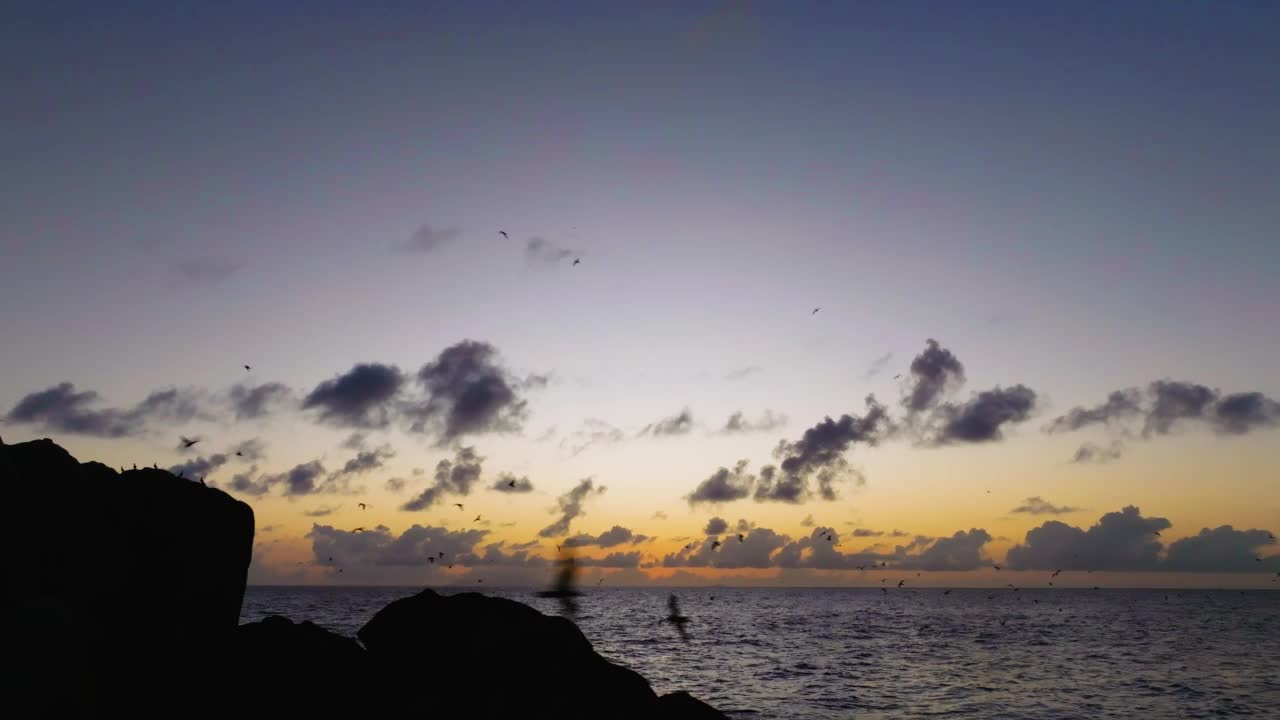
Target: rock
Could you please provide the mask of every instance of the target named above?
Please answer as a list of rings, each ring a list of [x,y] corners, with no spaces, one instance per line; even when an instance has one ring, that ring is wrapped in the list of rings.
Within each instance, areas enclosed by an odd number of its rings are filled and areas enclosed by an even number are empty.
[[[417,595],[392,602],[369,621],[357,634],[371,656],[376,673],[389,681],[388,692],[402,694],[392,702],[403,702],[415,697],[424,678],[432,687],[453,697],[467,699],[466,716],[477,718],[543,717],[568,718],[657,718],[659,700],[646,681],[634,671],[614,665],[597,654],[578,628],[567,619],[545,615],[519,602],[472,593],[443,596],[427,589]]]
[[[685,691],[679,691],[662,696],[658,701],[659,711],[659,716],[665,720],[728,720],[727,716],[706,703],[698,700]]]

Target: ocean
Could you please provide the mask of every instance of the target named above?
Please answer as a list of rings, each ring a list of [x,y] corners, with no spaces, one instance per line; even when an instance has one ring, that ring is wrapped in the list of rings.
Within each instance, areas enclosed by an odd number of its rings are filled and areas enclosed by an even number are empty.
[[[819,719],[986,718],[1280,718],[1280,591],[1052,590],[928,589],[908,590],[744,588],[587,588],[575,620],[600,654],[641,673],[659,694],[684,689],[735,718]],[[241,616],[244,623],[275,614],[313,622],[350,637],[387,602],[418,592],[414,588],[250,587]],[[484,593],[522,601],[551,615],[560,612],[557,602],[535,597],[532,590],[483,588]],[[685,644],[664,618],[670,591],[678,595],[691,637]]]

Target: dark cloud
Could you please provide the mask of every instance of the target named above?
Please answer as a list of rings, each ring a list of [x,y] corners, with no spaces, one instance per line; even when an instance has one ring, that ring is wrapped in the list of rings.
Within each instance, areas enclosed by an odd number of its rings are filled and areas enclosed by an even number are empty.
[[[883,531],[879,531],[866,528],[856,528],[851,531],[851,535],[854,537],[879,537],[885,534]]]
[[[1057,515],[1078,512],[1080,508],[1065,506],[1057,506],[1045,500],[1038,496],[1028,498],[1020,505],[1011,510],[1012,513],[1020,513],[1037,515],[1046,514]]]
[[[889,352],[875,359],[869,367],[864,376],[865,379],[869,380],[880,374],[886,368],[893,357],[893,353]]]
[[[388,444],[373,450],[360,451],[355,457],[347,461],[342,468],[334,473],[334,477],[339,477],[363,474],[383,467],[386,460],[396,456],[394,451]]]
[[[745,535],[743,542],[735,540],[722,543],[718,548],[712,546],[713,537],[706,538],[693,548],[683,548],[677,553],[666,555],[660,564],[665,567],[710,567],[730,569],[737,568],[765,568],[773,566],[773,554],[789,542],[790,538],[766,528],[758,528]]]
[[[5,417],[9,422],[38,424],[50,431],[114,438],[142,435],[148,422],[161,421],[171,424],[181,423],[195,419],[209,420],[213,417],[202,410],[198,394],[193,391],[173,388],[153,392],[131,409],[94,409],[90,407],[98,402],[98,393],[91,391],[78,392],[72,383],[64,382],[47,389],[28,394],[13,407]]]
[[[524,252],[526,261],[531,264],[555,264],[580,254],[569,248],[559,246],[553,242],[540,237],[533,237],[527,241]]]
[[[190,259],[178,262],[175,267],[178,276],[185,282],[207,285],[220,283],[244,267],[244,263],[225,258],[210,257],[206,258]]]
[[[1104,464],[1119,459],[1123,453],[1123,444],[1118,441],[1114,441],[1106,447],[1093,443],[1086,443],[1080,446],[1073,455],[1071,462],[1079,464],[1093,463],[1098,464]]]
[[[594,418],[589,418],[584,421],[584,428],[561,442],[562,447],[567,446],[572,456],[576,456],[593,445],[609,445],[619,443],[626,439],[626,434],[620,429],[602,420]]]
[[[733,434],[771,431],[783,427],[788,420],[785,415],[766,409],[760,417],[753,419],[747,418],[742,411],[736,411],[730,415],[720,432],[724,434]]]
[[[457,563],[468,567],[491,566],[530,567],[542,567],[548,565],[549,561],[542,556],[532,555],[527,550],[518,550],[508,553],[503,551],[504,542],[498,542],[484,546],[482,553],[471,553],[458,556]]]
[[[410,511],[423,511],[444,500],[445,496],[454,495],[466,496],[470,494],[472,487],[480,477],[484,458],[478,455],[474,447],[467,446],[456,449],[454,460],[442,460],[438,462],[435,471],[433,484],[424,490],[416,497],[401,506],[401,510]]]
[[[938,538],[917,554],[904,556],[897,559],[895,566],[899,569],[929,571],[959,571],[972,570],[991,563],[982,553],[983,546],[993,539],[984,529],[972,529],[968,531],[959,531],[950,537]]]
[[[307,463],[302,463],[283,473],[264,477],[259,481],[269,487],[280,485],[284,487],[283,495],[288,496],[294,496],[342,492],[346,489],[338,483],[323,478],[327,472],[319,460],[314,460]]]
[[[205,457],[201,456],[169,468],[169,472],[194,480],[211,475],[228,461],[228,455],[220,453]]]
[[[641,554],[638,550],[631,552],[613,552],[602,558],[594,558],[584,557],[577,560],[578,565],[584,567],[619,568],[638,568],[641,561]]]
[[[802,502],[811,497],[810,478],[817,480],[817,494],[824,500],[836,500],[835,483],[847,477],[861,478],[850,467],[844,455],[855,444],[875,445],[894,429],[885,407],[877,402],[872,394],[865,399],[867,410],[862,417],[846,414],[835,420],[829,417],[805,431],[801,438],[794,442],[781,441],[773,453],[779,460],[779,472],[775,474],[768,468],[762,469],[755,495],[756,501]]]
[[[1140,389],[1135,388],[1112,391],[1105,402],[1091,408],[1079,407],[1073,408],[1063,415],[1052,420],[1045,429],[1048,433],[1069,432],[1096,424],[1109,424],[1142,414]]]
[[[392,402],[404,384],[405,379],[398,367],[372,363],[356,365],[346,373],[322,382],[303,399],[302,405],[303,409],[317,409],[322,421],[341,427],[378,428],[386,427],[392,419]]]
[[[1205,415],[1206,411],[1217,397],[1217,391],[1206,386],[1198,384],[1178,381],[1162,380],[1151,383],[1148,391],[1154,400],[1148,412],[1143,429],[1144,437],[1153,434],[1167,434],[1178,421],[1189,419],[1202,419]]]
[[[320,506],[310,510],[303,511],[303,515],[309,517],[324,517],[338,512],[341,508],[341,506]]]
[[[1217,432],[1225,434],[1244,434],[1257,429],[1276,427],[1280,422],[1280,404],[1259,392],[1248,392],[1228,395],[1220,399],[1215,405],[1209,417],[1209,421]]]
[[[240,443],[232,448],[231,454],[238,456],[242,461],[255,461],[265,458],[265,444],[260,440],[255,438],[251,438]]]
[[[229,396],[234,414],[237,420],[255,419],[268,416],[274,408],[288,403],[293,397],[292,390],[280,383],[273,382],[256,386],[236,385],[230,389]]]
[[[532,492],[534,489],[531,482],[527,476],[517,478],[514,474],[508,473],[502,473],[496,479],[490,489],[500,492],[507,493],[525,493]]]
[[[649,539],[646,535],[638,534],[627,528],[617,525],[595,537],[589,534],[580,534],[566,538],[562,544],[565,547],[580,547],[597,546],[603,548],[608,548],[628,543],[633,544],[638,544]]]
[[[353,432],[345,439],[341,445],[342,448],[358,451],[366,449],[367,443],[367,434],[359,432]]]
[[[951,351],[941,347],[935,339],[928,339],[924,350],[913,359],[909,369],[911,377],[903,402],[909,413],[918,413],[933,407],[944,394],[962,385],[965,380],[964,366]]]
[[[812,514],[808,514],[799,524],[803,527],[814,527],[815,521]]]
[[[734,501],[748,497],[756,481],[755,477],[747,472],[748,460],[740,460],[732,470],[722,467],[700,483],[686,499],[692,507],[700,503],[721,503]]]
[[[538,534],[541,537],[554,537],[567,535],[572,520],[583,514],[582,504],[591,496],[605,492],[606,486],[596,486],[592,478],[588,477],[583,479],[574,487],[557,499],[558,510],[561,515],[556,521],[540,530]]]
[[[1107,513],[1094,526],[1085,530],[1056,521],[1049,521],[1029,531],[1023,543],[1009,549],[1006,563],[1012,570],[1157,570],[1161,545],[1154,533],[1170,528],[1170,522],[1164,518],[1144,518],[1137,507],[1129,506],[1118,512]]]
[[[398,477],[391,477],[384,484],[384,488],[388,491],[394,493],[398,493],[402,491],[406,485],[406,480]]]
[[[440,553],[444,553],[446,564],[466,556],[489,532],[485,530],[473,529],[453,531],[438,527],[422,526],[415,524],[396,537],[386,526],[379,526],[360,533],[344,531],[325,525],[315,525],[308,534],[316,561],[327,565],[329,557],[334,559],[332,565],[349,567],[370,566],[402,566],[434,568]]]
[[[393,246],[397,251],[406,252],[429,253],[455,240],[460,234],[459,229],[449,228],[434,229],[430,224],[422,224],[406,242]]]
[[[728,528],[728,523],[723,518],[717,517],[712,517],[707,523],[703,530],[704,535],[719,535],[725,533]]]
[[[464,435],[497,432],[518,432],[527,413],[527,402],[519,394],[526,382],[515,377],[499,364],[497,350],[489,343],[465,340],[443,350],[436,359],[422,367],[416,376],[426,395],[425,399],[408,407],[407,412],[413,420],[412,432],[435,432],[443,444]]]
[[[662,436],[672,436],[688,434],[693,428],[693,420],[690,410],[686,408],[675,415],[667,417],[646,426],[639,434],[643,435]]]
[[[1228,524],[1214,529],[1203,528],[1197,535],[1177,540],[1169,545],[1162,569],[1172,571],[1197,572],[1252,572],[1263,569],[1270,573],[1280,567],[1280,557],[1265,558],[1260,564],[1256,559],[1260,548],[1276,544],[1268,531],[1256,529],[1248,530],[1237,530]]]
[[[932,444],[975,443],[997,441],[1003,438],[1002,427],[1009,424],[1021,423],[1028,419],[1036,406],[1037,396],[1034,390],[1019,384],[1006,388],[997,387],[991,390],[980,392],[964,404],[943,403],[935,408],[931,422],[932,430],[928,439]]]
[[[227,490],[241,494],[252,496],[260,496],[269,492],[270,487],[267,483],[260,480],[255,480],[254,477],[257,473],[257,467],[255,464],[249,471],[236,474],[228,484]]]

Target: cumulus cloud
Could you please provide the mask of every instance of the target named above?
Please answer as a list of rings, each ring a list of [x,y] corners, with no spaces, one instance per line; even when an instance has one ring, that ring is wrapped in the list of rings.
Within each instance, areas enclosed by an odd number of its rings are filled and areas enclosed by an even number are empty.
[[[406,242],[395,245],[394,249],[401,252],[429,253],[455,240],[460,234],[460,230],[453,228],[434,228],[428,224],[423,224],[416,230]]]
[[[577,560],[578,565],[584,567],[617,568],[638,568],[641,561],[641,553],[636,550],[631,552],[613,552],[602,558],[594,558],[584,557]]]
[[[1104,402],[1094,407],[1074,407],[1065,414],[1054,419],[1046,426],[1046,432],[1052,433],[1069,432],[1093,425],[1100,424],[1109,425],[1141,414],[1141,394],[1137,387],[1113,391]]]
[[[722,517],[712,517],[703,529],[704,535],[719,535],[725,533],[728,528],[728,523]]]
[[[835,483],[851,475],[861,479],[852,470],[844,455],[855,444],[875,445],[894,428],[884,406],[878,403],[873,395],[868,395],[865,401],[867,409],[863,416],[844,414],[837,421],[829,417],[805,431],[800,439],[793,442],[781,441],[774,452],[779,461],[779,472],[775,475],[770,468],[762,469],[754,499],[795,503],[808,499],[812,494],[809,484],[811,478],[816,479],[818,495],[825,500],[836,500]]]
[[[582,547],[597,546],[603,548],[608,548],[624,544],[638,544],[649,539],[646,535],[634,533],[631,529],[615,525],[610,529],[597,536],[586,534],[579,534],[566,538],[562,544],[565,547]]]
[[[261,496],[270,491],[270,486],[265,482],[255,479],[258,470],[256,464],[248,471],[236,474],[228,484],[227,489],[235,493],[252,496]]]
[[[595,418],[589,418],[584,421],[583,429],[576,431],[569,437],[561,441],[561,446],[569,450],[571,455],[576,456],[594,445],[610,445],[619,443],[626,439],[626,434],[620,429],[602,420]]]
[[[542,567],[550,564],[546,558],[530,554],[527,550],[515,549],[511,553],[503,550],[504,542],[498,542],[486,545],[481,552],[459,555],[456,562],[465,566],[474,567],[486,566],[531,567]]]
[[[856,528],[851,531],[851,535],[854,537],[879,537],[884,535],[884,532],[866,528]]]
[[[527,241],[524,252],[526,261],[530,264],[555,264],[580,254],[569,248],[560,246],[553,242],[541,237],[532,237]]]
[[[362,363],[354,366],[351,370],[332,379],[321,382],[303,399],[302,408],[318,410],[321,421],[340,427],[381,428],[390,424],[392,417],[392,402],[403,386],[405,379],[400,370],[394,366],[371,363]]]
[[[742,411],[736,411],[730,415],[720,432],[724,434],[735,434],[771,431],[783,427],[788,420],[785,415],[766,409],[760,417],[752,419],[746,417]]]
[[[1086,530],[1055,521],[1049,521],[1027,532],[1024,542],[1010,549],[1005,562],[1010,568],[1020,570],[1157,570],[1161,545],[1155,534],[1172,526],[1166,518],[1144,518],[1136,506],[1127,506],[1120,511],[1105,514],[1098,523]]]
[[[965,380],[964,366],[951,351],[941,347],[935,339],[928,339],[924,350],[912,360],[909,370],[911,378],[903,402],[909,413],[917,413],[930,409],[946,393],[963,384]]]
[[[650,424],[640,431],[640,435],[651,435],[656,437],[684,435],[689,433],[693,426],[693,418],[689,409],[685,408],[678,413]]]
[[[218,453],[207,457],[201,456],[173,466],[169,468],[169,472],[194,480],[211,475],[225,464],[229,459],[226,454]]]
[[[897,559],[895,566],[902,570],[955,571],[972,570],[990,563],[982,551],[984,545],[993,539],[984,529],[972,529],[968,531],[959,531],[950,537],[939,538],[933,541],[917,554],[903,556]]]
[[[367,443],[367,434],[360,432],[353,432],[345,439],[341,445],[342,448],[358,451],[366,449]]]
[[[238,457],[243,461],[255,461],[265,458],[265,444],[260,440],[256,438],[252,438],[247,440],[243,441],[232,448],[232,454]]]
[[[757,528],[746,534],[742,542],[735,541],[725,542],[717,547],[713,545],[713,538],[709,536],[692,548],[682,548],[679,552],[666,555],[661,562],[662,567],[710,567],[731,569],[736,568],[765,568],[773,566],[773,554],[788,543],[790,538],[766,528]]]
[[[1079,447],[1072,457],[1071,462],[1078,464],[1104,464],[1119,459],[1123,453],[1123,444],[1117,440],[1105,446],[1094,443],[1085,443]]]
[[[434,482],[417,496],[401,506],[401,510],[410,511],[420,511],[425,510],[442,501],[446,496],[453,495],[465,496],[470,494],[472,487],[480,477],[484,458],[478,455],[473,446],[457,448],[453,461],[445,459],[438,462],[434,474]]]
[[[1143,429],[1143,436],[1154,434],[1167,434],[1179,420],[1203,418],[1217,396],[1217,391],[1206,386],[1195,383],[1165,380],[1160,380],[1151,384],[1149,390],[1153,401],[1146,418]]]
[[[508,473],[502,473],[496,479],[490,489],[500,492],[507,493],[525,493],[532,492],[534,489],[531,482],[527,476],[517,478],[514,474]]]
[[[1248,392],[1228,395],[1217,401],[1208,419],[1217,432],[1224,434],[1244,434],[1253,430],[1276,427],[1280,422],[1280,404],[1258,392]]]
[[[302,515],[309,517],[324,517],[338,512],[341,508],[341,506],[319,506],[313,509],[304,511]]]
[[[755,477],[747,472],[748,461],[744,459],[739,461],[732,470],[722,467],[696,486],[693,492],[685,498],[692,507],[702,503],[723,503],[741,499],[749,496],[755,483]]]
[[[433,566],[440,561],[439,553],[444,553],[443,559],[446,564],[471,553],[474,547],[489,533],[485,530],[475,529],[452,531],[445,528],[423,526],[415,524],[396,537],[386,526],[380,526],[358,533],[338,529],[325,525],[314,525],[308,535],[311,540],[314,557],[320,563],[341,566],[403,566],[416,567]]]
[[[416,377],[425,394],[425,400],[407,405],[406,411],[413,421],[411,432],[435,432],[443,444],[467,434],[518,432],[527,413],[527,402],[520,394],[525,387],[539,387],[540,375],[531,381],[516,378],[499,363],[497,350],[489,343],[465,340],[443,350],[436,359],[423,366]]]
[[[1002,440],[1004,425],[1021,423],[1028,419],[1036,406],[1037,394],[1026,386],[1019,384],[1006,388],[996,387],[991,390],[980,392],[964,404],[942,403],[935,408],[931,421],[932,431],[928,438],[929,442],[940,445],[959,443],[981,443]]]
[[[334,478],[362,474],[384,467],[385,461],[395,456],[395,452],[388,444],[373,450],[365,450],[358,452],[356,456],[346,462],[343,467],[334,473]]]
[[[1212,529],[1204,528],[1197,535],[1176,540],[1169,545],[1162,569],[1173,571],[1198,572],[1251,572],[1264,569],[1271,573],[1280,567],[1280,557],[1274,556],[1258,561],[1260,547],[1275,545],[1276,541],[1268,531],[1258,529],[1236,530],[1229,524]]]
[[[280,474],[266,476],[259,481],[268,487],[283,486],[283,495],[288,496],[295,496],[341,492],[347,489],[334,481],[324,479],[326,470],[319,460],[314,460],[307,463],[298,464],[288,471]]]
[[[276,381],[255,386],[239,384],[233,386],[228,394],[234,415],[237,420],[257,419],[268,416],[277,408],[290,402],[294,393],[286,386]]]
[[[149,422],[158,421],[175,424],[197,419],[207,420],[213,417],[204,412],[195,391],[172,388],[153,392],[132,408],[124,409],[109,408],[95,409],[91,406],[97,404],[100,396],[94,391],[77,391],[73,383],[65,382],[46,389],[26,395],[6,414],[6,420],[13,423],[37,424],[49,431],[113,438],[143,435]]]
[[[1020,505],[1011,510],[1012,513],[1020,513],[1037,515],[1046,514],[1057,515],[1078,512],[1080,508],[1065,506],[1058,506],[1051,503],[1038,496],[1028,498]]]
[[[541,537],[554,537],[566,535],[569,531],[571,521],[583,514],[583,504],[590,497],[605,492],[606,486],[596,486],[593,479],[589,477],[583,479],[574,487],[557,499],[558,511],[561,515],[556,521],[540,530],[538,534]]]
[[[388,491],[394,493],[399,493],[406,487],[406,480],[399,477],[392,477],[385,481],[384,488]]]

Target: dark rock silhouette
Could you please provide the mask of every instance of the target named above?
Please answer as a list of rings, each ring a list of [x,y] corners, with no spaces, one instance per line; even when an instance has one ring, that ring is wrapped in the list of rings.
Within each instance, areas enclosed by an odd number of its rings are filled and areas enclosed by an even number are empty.
[[[119,472],[98,463],[81,463],[49,439],[0,447],[0,478],[12,511],[3,527],[9,592],[2,594],[13,628],[4,646],[3,716],[16,718],[263,717],[346,718],[356,714],[386,717],[714,719],[725,715],[681,692],[659,698],[639,674],[603,659],[571,620],[546,615],[518,602],[471,593],[443,596],[429,590],[387,605],[359,633],[362,645],[310,623],[275,617],[237,627],[253,545],[254,521],[252,508],[221,491],[153,468]]]

